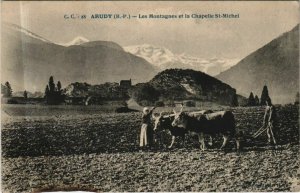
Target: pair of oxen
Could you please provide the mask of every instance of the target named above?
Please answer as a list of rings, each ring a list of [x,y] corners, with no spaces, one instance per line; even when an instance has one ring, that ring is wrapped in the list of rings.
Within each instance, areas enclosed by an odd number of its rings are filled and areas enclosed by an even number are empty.
[[[193,135],[198,135],[201,150],[205,150],[207,149],[205,144],[204,135],[210,135],[210,140],[209,145],[212,145],[212,137],[221,134],[223,137],[223,143],[220,149],[224,148],[228,142],[229,138],[234,138],[236,143],[237,150],[241,149],[240,148],[240,137],[236,129],[234,114],[230,111],[222,111],[214,112],[210,110],[206,110],[195,112],[183,112],[181,107],[180,113],[173,110],[175,114],[165,115],[164,116],[161,112],[158,116],[153,114],[154,124],[154,131],[156,132],[160,130],[169,130],[172,136],[172,141],[168,148],[172,148],[175,141],[176,137],[182,137],[185,143],[185,135],[189,133]]]

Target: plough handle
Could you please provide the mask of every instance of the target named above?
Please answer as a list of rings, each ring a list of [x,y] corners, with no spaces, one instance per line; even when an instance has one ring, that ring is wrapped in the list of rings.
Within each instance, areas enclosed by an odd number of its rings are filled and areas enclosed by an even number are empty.
[[[259,134],[261,130],[264,129],[264,126],[263,126],[257,130],[253,135],[254,137],[258,132]]]
[[[269,128],[267,127],[265,128],[261,130],[259,130],[261,131],[257,133],[257,132],[252,136],[255,138],[256,138],[260,135]]]

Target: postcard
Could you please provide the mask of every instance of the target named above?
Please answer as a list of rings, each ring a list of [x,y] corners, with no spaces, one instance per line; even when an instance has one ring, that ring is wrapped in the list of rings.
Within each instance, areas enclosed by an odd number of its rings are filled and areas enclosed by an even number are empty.
[[[114,192],[300,192],[299,166],[299,1],[1,1],[1,9],[1,186],[1,192],[42,192],[65,191]]]

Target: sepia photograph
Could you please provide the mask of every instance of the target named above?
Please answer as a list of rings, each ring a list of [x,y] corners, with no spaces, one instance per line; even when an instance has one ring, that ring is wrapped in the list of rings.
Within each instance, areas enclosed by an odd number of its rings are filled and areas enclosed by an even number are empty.
[[[109,192],[300,192],[299,125],[299,1],[55,1],[1,1],[1,192]]]

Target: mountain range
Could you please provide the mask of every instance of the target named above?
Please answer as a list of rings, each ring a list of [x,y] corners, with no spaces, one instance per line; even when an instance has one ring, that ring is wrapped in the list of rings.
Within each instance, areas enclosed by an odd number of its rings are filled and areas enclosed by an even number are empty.
[[[67,43],[55,43],[47,39],[14,24],[2,23],[1,43],[1,79],[2,83],[9,81],[12,87],[13,91],[24,91],[25,89],[32,92],[44,90],[50,76],[54,76],[55,81],[60,81],[63,87],[75,82],[87,82],[93,85],[98,85],[107,82],[118,82],[121,80],[132,79],[134,83],[142,83],[149,82],[153,87],[151,81],[156,74],[170,68],[192,69],[197,71],[201,71],[218,79],[236,89],[237,93],[247,97],[252,92],[259,97],[264,85],[268,86],[270,96],[274,103],[286,103],[293,102],[297,91],[299,91],[299,25],[250,54],[242,60],[226,58],[215,58],[209,59],[193,57],[183,54],[175,54],[166,48],[147,44],[141,45],[123,47],[114,42],[108,41],[91,41],[86,38],[79,36]],[[171,79],[181,83],[175,87],[183,92],[182,96],[193,97],[193,92],[198,92],[197,88],[192,84],[186,85],[184,81],[186,77],[179,75],[183,79],[178,81],[175,77]],[[167,92],[168,84],[160,84],[166,86],[163,92]],[[162,74],[163,78],[169,76]],[[202,88],[202,82],[198,82]],[[153,86],[159,88],[159,84]],[[188,74],[181,72],[189,77]]]
[[[85,41],[81,38],[77,41],[71,42],[79,45],[73,45],[63,46],[52,42],[44,38],[18,26],[13,24],[3,23],[2,25],[1,64],[1,82],[9,81],[14,91],[28,90],[32,92],[37,91],[44,91],[50,76],[54,76],[55,81],[61,81],[63,87],[73,82],[87,82],[91,84],[100,84],[106,82],[117,82],[124,79],[131,79],[135,82],[145,82],[153,78],[157,72],[155,68],[144,59],[124,51],[122,47],[114,42],[102,41]]]
[[[271,99],[275,103],[287,103],[294,102],[296,93],[299,91],[299,24],[290,31],[287,32],[276,38],[264,46],[260,48],[243,59],[234,66],[216,76],[219,79],[235,88],[240,95],[249,96],[250,92],[253,92],[259,96],[262,92],[263,86],[267,85]]]
[[[234,59],[224,58],[200,58],[191,56],[184,54],[176,54],[172,53],[169,49],[163,47],[146,44],[141,45],[129,46],[124,47],[123,46],[124,50],[135,55],[143,58],[146,60],[160,71],[167,69],[173,68],[190,69],[201,71],[212,76],[214,76],[228,69],[237,63],[240,59],[232,58]]]

